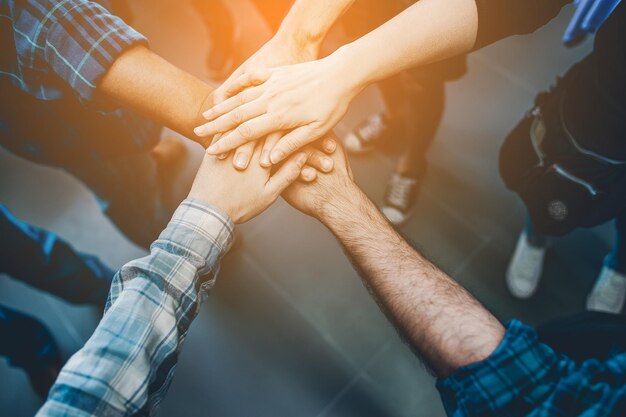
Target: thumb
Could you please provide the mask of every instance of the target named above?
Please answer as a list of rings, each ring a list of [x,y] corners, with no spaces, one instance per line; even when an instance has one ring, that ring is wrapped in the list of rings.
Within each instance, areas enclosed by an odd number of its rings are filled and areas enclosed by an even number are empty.
[[[289,186],[298,179],[307,160],[307,155],[304,153],[298,153],[285,162],[268,181],[266,188],[268,192],[277,197]]]

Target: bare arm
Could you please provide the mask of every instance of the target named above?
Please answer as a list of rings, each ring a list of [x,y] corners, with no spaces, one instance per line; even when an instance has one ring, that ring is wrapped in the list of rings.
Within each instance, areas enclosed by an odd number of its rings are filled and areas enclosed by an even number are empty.
[[[193,133],[193,129],[201,119],[201,112],[212,105],[211,94],[213,89],[207,84],[171,64],[144,46],[135,46],[122,54],[113,64],[97,86],[98,93],[128,108],[138,112],[149,118],[157,121],[190,138],[197,140],[206,146],[210,143],[198,138]]]
[[[503,339],[505,329],[481,304],[452,279],[417,252],[391,227],[371,201],[365,196],[350,178],[349,169],[342,152],[338,150],[335,155],[335,170],[329,174],[320,174],[317,181],[311,184],[295,184],[283,195],[288,202],[300,210],[319,219],[335,234],[376,299],[400,331],[439,377],[446,377],[460,367],[484,360],[492,354]]]
[[[294,39],[302,47],[314,46],[319,51],[320,46],[329,31],[333,25],[339,18],[352,4],[355,0],[297,0],[290,10],[277,32],[276,37],[283,39]]]
[[[346,113],[349,104],[360,91],[368,85],[409,68],[453,56],[470,50],[476,41],[478,22],[478,15],[475,0],[421,0],[367,36],[341,48],[331,55],[321,60],[276,68],[269,71],[251,72],[234,81],[230,94],[237,94],[238,90],[256,85],[213,107],[204,117],[209,121],[195,131],[200,137],[211,137],[216,134],[230,132],[208,151],[218,155],[275,132],[289,132],[273,148],[271,163],[278,163],[304,145],[325,136]]]

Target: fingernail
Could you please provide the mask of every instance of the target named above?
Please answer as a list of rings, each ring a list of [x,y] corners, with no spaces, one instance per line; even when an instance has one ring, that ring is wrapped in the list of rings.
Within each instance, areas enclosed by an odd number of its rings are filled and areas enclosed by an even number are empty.
[[[321,162],[322,168],[327,171],[329,171],[332,169],[333,161],[328,158],[323,158]]]
[[[227,158],[228,155],[226,154],[221,154],[216,157],[220,160],[223,160]]]
[[[212,113],[212,111],[211,110],[207,110],[209,111],[205,111],[203,114],[203,117],[208,119],[209,117]]]
[[[328,139],[326,141],[325,139],[325,144],[324,144],[326,151],[330,152],[334,152],[336,148],[336,144],[334,140]]]
[[[270,155],[270,151],[268,150],[263,150],[263,151],[260,158],[260,164],[263,166],[267,166],[271,165]]]
[[[271,162],[275,164],[279,162],[283,159],[285,155],[283,151],[273,151],[271,155]]]
[[[303,166],[306,162],[307,160],[307,156],[304,154],[300,154],[297,158],[297,160],[296,161],[299,166]]]
[[[205,132],[204,128],[202,127],[198,127],[194,129],[194,133],[198,136],[203,136]]]
[[[213,155],[217,154],[217,146],[215,145],[211,145],[207,150],[208,153]]]
[[[238,153],[235,159],[235,166],[241,169],[245,169],[247,165],[248,159],[246,154],[240,153],[239,155]]]

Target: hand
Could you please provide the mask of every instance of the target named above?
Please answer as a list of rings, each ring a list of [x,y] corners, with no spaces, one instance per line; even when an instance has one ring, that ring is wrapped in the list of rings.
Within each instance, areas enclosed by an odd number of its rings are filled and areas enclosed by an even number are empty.
[[[244,144],[277,132],[289,131],[286,135],[275,144],[270,156],[271,163],[275,164],[305,145],[322,137],[332,129],[346,113],[349,104],[362,88],[354,82],[341,59],[331,56],[321,60],[268,70],[264,70],[245,76],[234,82],[231,93],[240,90],[244,90],[211,109],[204,115],[209,122],[194,131],[200,136],[212,136],[218,133],[232,131],[209,148],[209,153],[216,154],[227,152]]]
[[[335,168],[331,173],[319,173],[315,182],[307,183],[297,182],[287,188],[282,195],[285,200],[296,209],[323,222],[337,210],[350,210],[351,205],[359,203],[364,196],[353,180],[353,176],[344,149],[339,147],[332,156]],[[332,138],[337,141],[333,134]]]
[[[283,36],[277,34],[248,59],[214,92],[214,105],[219,104],[238,92],[231,93],[235,82],[252,74],[272,68],[315,60],[319,53],[320,44],[312,43],[296,42],[294,36]],[[254,148],[254,143],[248,143],[239,147],[235,152],[233,162],[238,169],[246,169],[250,162]],[[275,143],[281,138],[281,133],[274,133],[268,137],[264,143],[260,161],[263,166],[270,166],[270,152]]]
[[[306,153],[298,153],[286,161],[272,176],[269,168],[262,167],[256,162],[250,168],[244,171],[237,171],[229,160],[221,160],[211,155],[206,154],[190,191],[189,198],[200,200],[219,208],[228,214],[235,224],[243,223],[255,217],[268,208],[289,185],[298,179],[306,162],[307,158]],[[261,149],[257,149],[253,156],[253,160],[258,160]]]

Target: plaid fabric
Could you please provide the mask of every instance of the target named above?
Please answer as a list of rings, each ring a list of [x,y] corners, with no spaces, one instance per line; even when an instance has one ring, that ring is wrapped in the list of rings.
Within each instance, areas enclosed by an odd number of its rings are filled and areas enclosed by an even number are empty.
[[[129,263],[120,270],[114,279],[104,317],[85,346],[68,361],[50,392],[48,399],[37,416],[149,416],[154,415],[170,384],[181,347],[190,325],[197,313],[206,291],[212,286],[219,269],[219,259],[229,248],[232,239],[233,225],[228,217],[216,209],[196,201],[186,200],[179,207],[168,226],[151,248],[150,256]]]
[[[459,370],[450,377],[437,384],[448,415],[456,417],[481,417],[485,416],[512,417],[584,416],[593,417],[626,416],[626,354],[617,354],[606,361],[590,360],[578,364],[567,357],[556,354],[551,348],[539,342],[535,331],[517,321],[512,321],[508,326],[505,338],[493,355],[483,362],[470,365]]]
[[[83,100],[92,100],[97,83],[120,54],[126,49],[134,44],[147,42],[144,37],[96,2],[83,0],[0,0],[0,23],[3,27],[2,33],[7,34],[7,24],[13,36],[12,42],[3,39],[3,44],[14,44],[14,55],[3,57],[0,66],[0,76],[9,77],[15,86],[41,99],[49,100],[62,98],[68,85]]]

